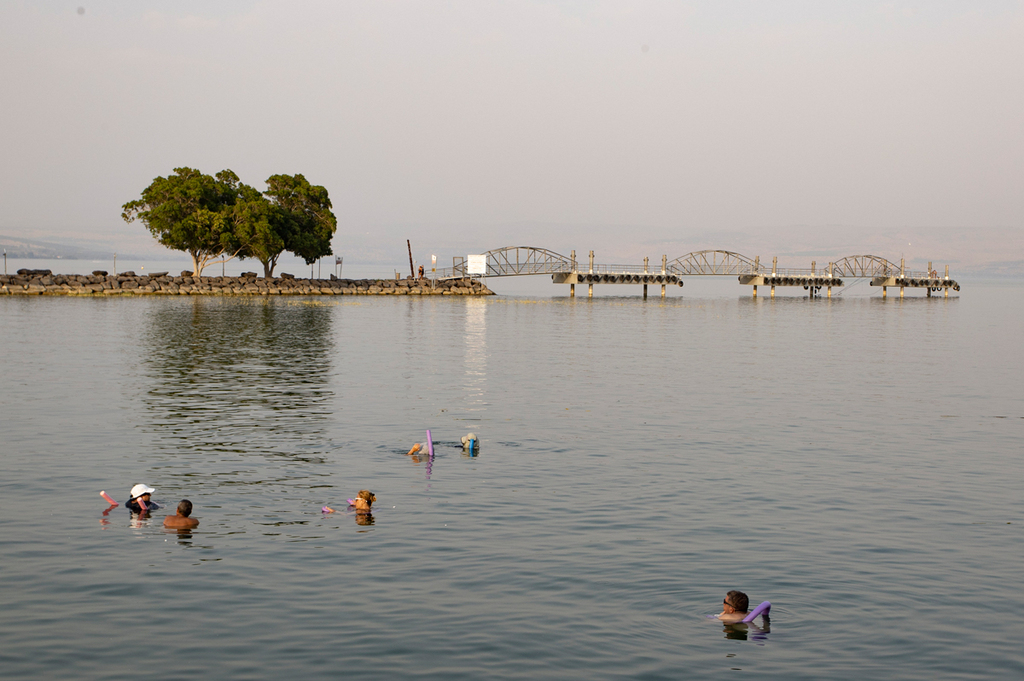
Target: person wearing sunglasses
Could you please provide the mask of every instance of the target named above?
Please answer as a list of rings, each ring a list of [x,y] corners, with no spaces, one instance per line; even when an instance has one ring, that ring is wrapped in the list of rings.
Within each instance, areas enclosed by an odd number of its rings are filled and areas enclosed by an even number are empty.
[[[733,590],[727,593],[723,602],[723,611],[716,617],[721,620],[730,623],[742,621],[748,614],[749,601],[748,597],[745,593]]]

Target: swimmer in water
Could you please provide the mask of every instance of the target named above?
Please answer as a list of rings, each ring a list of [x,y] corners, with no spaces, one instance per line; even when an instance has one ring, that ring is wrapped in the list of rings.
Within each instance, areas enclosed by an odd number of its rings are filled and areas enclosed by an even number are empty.
[[[177,514],[173,516],[171,515],[166,516],[163,523],[164,527],[174,529],[192,529],[198,526],[199,520],[190,517],[193,508],[192,501],[184,499],[177,505]]]
[[[423,448],[423,444],[417,443],[412,447],[407,454],[413,462],[417,464],[421,463],[421,456]]]
[[[748,597],[745,593],[733,590],[727,593],[723,602],[723,612],[716,616],[720,620],[727,623],[732,623],[741,622],[748,614],[749,601]]]
[[[130,492],[130,499],[125,505],[131,512],[139,514],[160,508],[160,506],[151,500],[151,495],[156,489],[141,483],[133,486]],[[145,510],[139,503],[140,499],[145,505]]]
[[[355,509],[357,513],[370,513],[372,504],[376,500],[376,496],[368,490],[361,490],[352,501],[352,505]]]

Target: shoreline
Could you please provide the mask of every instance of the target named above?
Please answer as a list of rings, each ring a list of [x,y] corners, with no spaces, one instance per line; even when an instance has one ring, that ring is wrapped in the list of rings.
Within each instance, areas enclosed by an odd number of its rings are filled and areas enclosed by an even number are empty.
[[[137,276],[132,271],[113,276],[98,270],[89,275],[63,274],[54,275],[50,270],[23,270],[13,275],[0,275],[0,295],[61,295],[93,297],[119,295],[248,295],[263,296],[286,295],[495,295],[481,280],[467,278],[432,282],[428,279],[339,279],[333,275],[328,279],[302,279],[286,274],[270,279],[258,278],[255,273],[244,273],[240,276],[196,277],[186,270],[176,277],[164,272]]]

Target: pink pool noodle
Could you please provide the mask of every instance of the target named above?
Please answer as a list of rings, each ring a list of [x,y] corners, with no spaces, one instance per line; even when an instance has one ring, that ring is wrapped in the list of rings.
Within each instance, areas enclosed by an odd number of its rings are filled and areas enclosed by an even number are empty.
[[[106,501],[112,505],[120,505],[115,500],[108,495],[105,491],[101,491],[100,494]]]
[[[768,616],[772,604],[768,601],[763,601],[749,614],[741,622],[747,623],[751,622],[759,616],[763,615]]]
[[[148,508],[145,502],[145,501],[140,498],[139,497],[136,501],[140,507],[140,508],[143,512],[148,511]]]
[[[434,455],[431,434],[429,428],[426,432],[428,449],[429,454],[432,458]]]

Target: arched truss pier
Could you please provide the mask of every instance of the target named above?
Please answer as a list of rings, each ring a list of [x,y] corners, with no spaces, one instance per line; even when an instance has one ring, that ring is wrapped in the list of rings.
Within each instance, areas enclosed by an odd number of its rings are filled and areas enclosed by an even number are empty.
[[[778,268],[741,254],[724,250],[703,250],[689,253],[666,263],[663,276],[672,275],[674,284],[681,276],[741,276],[746,284],[765,277],[794,279],[792,285],[803,285],[803,278],[827,276],[838,283],[839,278],[871,278],[880,282],[885,278],[885,283],[872,283],[881,286],[894,286],[897,278],[904,286],[936,286],[931,273],[906,271],[887,259],[873,255],[852,255],[834,261],[814,264],[809,268]],[[486,273],[469,273],[466,258],[456,257],[452,268],[438,269],[435,276],[440,279],[459,278],[471,276],[498,277],[532,275],[556,275],[557,283],[584,283],[577,273],[587,273],[588,283],[599,281],[603,283],[649,283],[634,275],[655,275],[660,273],[661,266],[609,265],[585,264],[566,256],[544,248],[525,246],[509,246],[486,251]],[[957,286],[952,280],[944,279],[940,286]]]
[[[773,273],[771,265],[735,252],[720,250],[707,250],[689,253],[670,262],[667,267],[667,271],[681,275],[745,275],[749,274],[766,275]],[[900,271],[900,267],[882,257],[871,255],[853,255],[828,263],[823,263],[811,268],[793,268],[777,269],[776,272],[794,276],[821,274],[828,272],[830,264],[833,277],[867,278],[882,276],[893,276]]]

